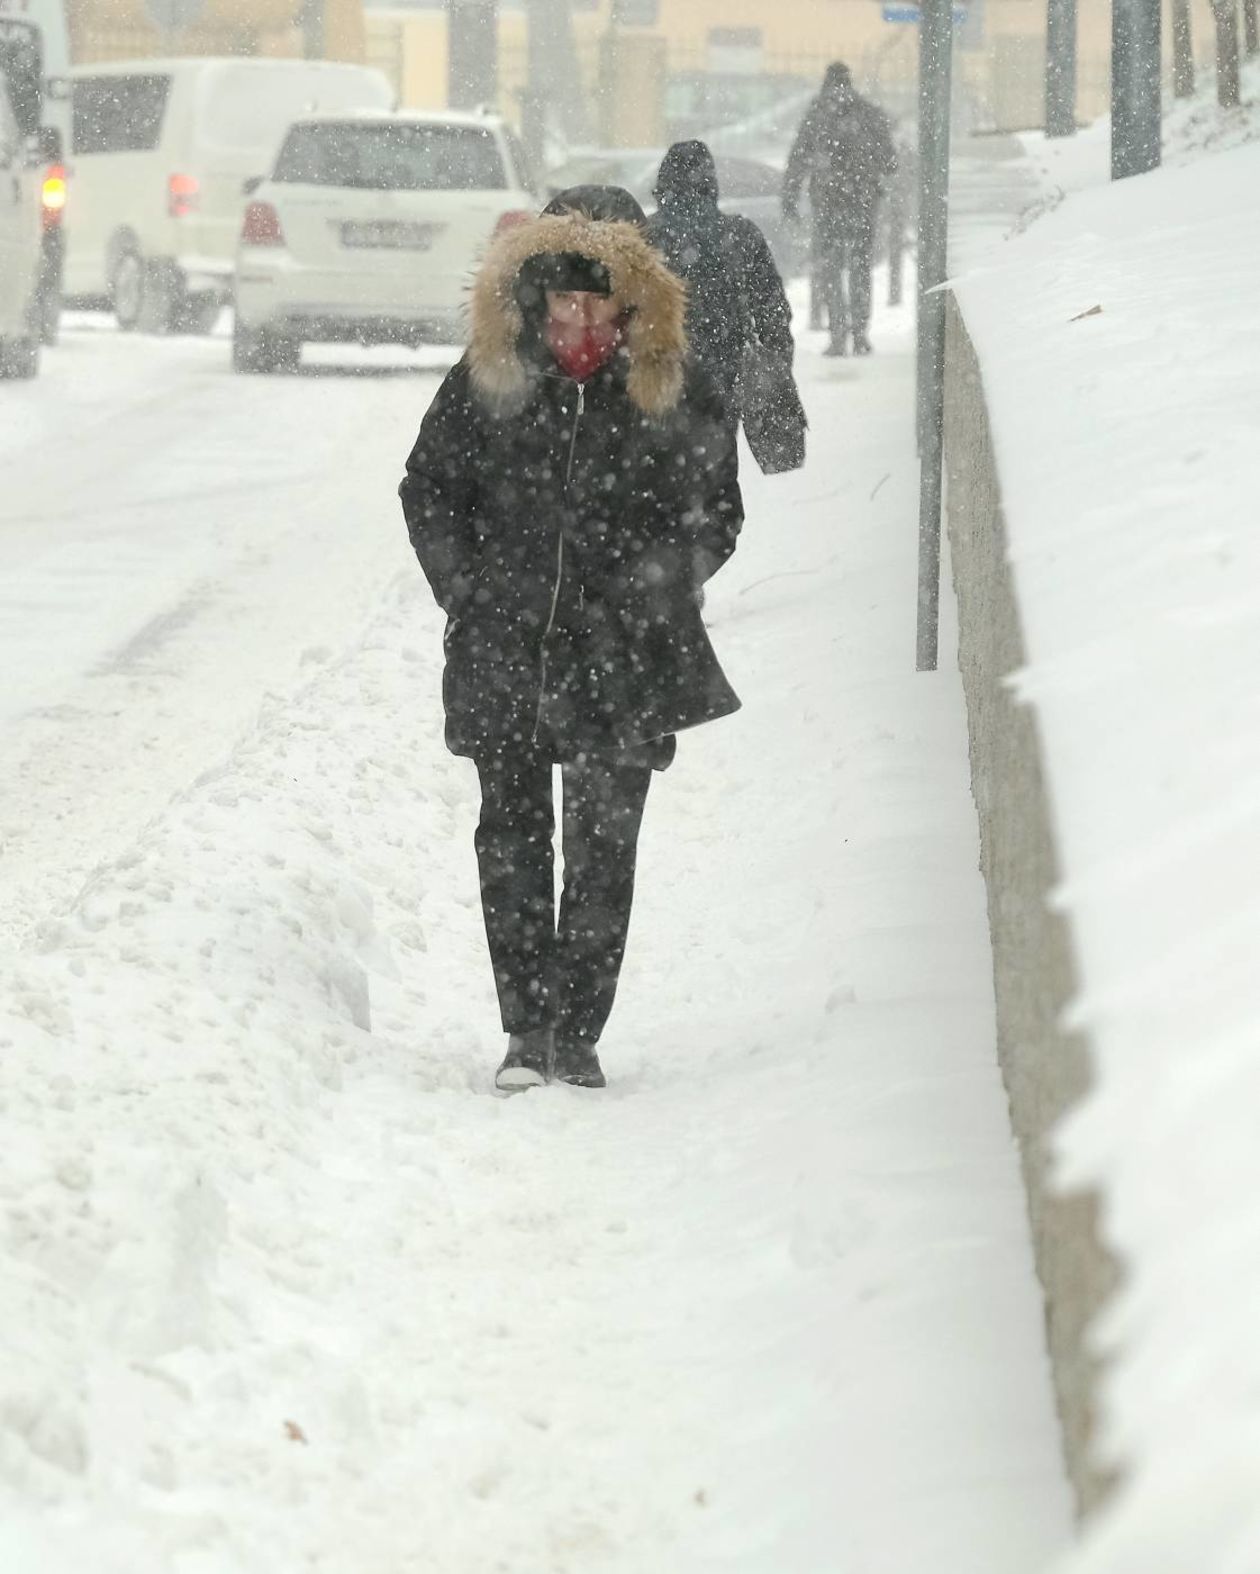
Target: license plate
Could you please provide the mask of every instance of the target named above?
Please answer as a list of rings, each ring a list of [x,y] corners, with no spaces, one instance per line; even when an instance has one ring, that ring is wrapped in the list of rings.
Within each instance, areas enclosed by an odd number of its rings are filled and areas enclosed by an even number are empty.
[[[344,222],[341,226],[342,245],[349,248],[391,249],[428,251],[443,227],[439,224],[392,221]]]

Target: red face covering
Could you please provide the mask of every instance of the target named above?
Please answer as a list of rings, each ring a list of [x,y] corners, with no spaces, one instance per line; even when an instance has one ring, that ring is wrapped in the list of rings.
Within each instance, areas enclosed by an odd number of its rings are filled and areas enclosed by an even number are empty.
[[[619,319],[605,324],[584,327],[577,336],[560,324],[549,318],[546,329],[546,342],[561,369],[569,376],[580,382],[584,382],[609,362],[622,341],[624,323]]]

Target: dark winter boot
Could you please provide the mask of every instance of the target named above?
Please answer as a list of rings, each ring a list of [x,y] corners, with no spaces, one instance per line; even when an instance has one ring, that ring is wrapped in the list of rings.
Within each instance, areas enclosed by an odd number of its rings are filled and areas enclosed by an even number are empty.
[[[606,1079],[599,1062],[595,1044],[581,1039],[563,1038],[556,1041],[553,1076],[555,1080],[564,1082],[574,1086],[589,1088],[602,1088],[606,1086]]]
[[[865,333],[855,332],[853,340],[853,353],[857,356],[869,356],[872,352],[872,348],[869,340]]]
[[[826,357],[843,357],[848,355],[847,334],[843,332],[837,335],[833,334],[823,353]]]
[[[510,1035],[507,1053],[496,1074],[495,1085],[500,1091],[515,1092],[545,1084],[549,1079],[553,1054],[553,1031],[549,1026],[521,1034]]]

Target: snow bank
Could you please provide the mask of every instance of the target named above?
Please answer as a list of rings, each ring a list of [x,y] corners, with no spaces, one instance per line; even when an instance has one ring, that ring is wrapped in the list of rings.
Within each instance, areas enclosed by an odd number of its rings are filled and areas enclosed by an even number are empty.
[[[200,1568],[213,1549],[223,1568],[269,1567],[256,1523],[233,1529],[246,1485],[284,1497],[373,1448],[373,1422],[350,1353],[362,1330],[338,1327],[335,1291],[345,1267],[310,1228],[314,1217],[352,1254],[364,1221],[342,1211],[356,1176],[338,1174],[334,1124],[347,1118],[339,1095],[346,1067],[396,1041],[370,1031],[369,974],[379,987],[397,974],[393,958],[424,952],[428,938],[424,871],[449,856],[454,789],[437,748],[421,787],[393,742],[412,695],[406,665],[416,654],[397,628],[418,590],[399,587],[372,643],[326,671],[322,649],[307,652],[317,677],[300,695],[268,703],[252,736],[157,819],[131,853],[97,871],[66,920],[44,924],[36,945],[6,965],[0,989],[0,1105],[6,1138],[0,1157],[0,1323],[7,1335],[0,1381],[0,1565],[7,1570],[78,1568],[89,1544],[93,1571]],[[476,1070],[449,1021],[457,1003],[406,1049],[407,1072],[431,1092],[468,1091]],[[305,1432],[341,1436],[346,1456],[298,1469]],[[388,938],[378,932],[372,905],[404,884]],[[426,970],[430,987],[459,995],[439,969]],[[64,1563],[53,1552],[64,1520]]]
[[[1062,1182],[1101,1190],[1106,1233],[1127,1268],[1127,1282],[1096,1334],[1114,1365],[1105,1387],[1104,1450],[1125,1468],[1127,1484],[1068,1563],[1074,1574],[1175,1574],[1260,1568],[1260,1428],[1252,1395],[1260,1380],[1254,1309],[1260,1304],[1260,1173],[1254,1113],[1260,1101],[1260,1000],[1256,937],[1260,930],[1260,592],[1260,445],[1256,440],[1260,147],[1253,144],[1072,197],[956,288],[983,370],[1029,663],[1016,685],[1038,712],[1064,879],[1060,900],[1072,923],[1084,986],[1073,1017],[1095,1046],[1098,1087],[1061,1133]]]
[[[223,1525],[168,1511],[185,1459],[210,1440],[198,1437],[192,1398],[213,1351],[263,1338],[258,1316],[301,1324],[331,1265],[313,1259],[286,1273],[275,1255],[296,1245],[298,1211],[318,1197],[321,1129],[344,1067],[370,1039],[367,969],[390,972],[389,953],[375,929],[367,881],[388,875],[349,853],[356,799],[377,767],[370,750],[347,758],[309,690],[305,704],[267,707],[254,737],[167,811],[128,855],[97,871],[67,919],[43,925],[36,946],[5,967],[0,1035],[0,1103],[6,1136],[0,1163],[5,1249],[0,1255],[0,1322],[7,1334],[0,1385],[0,1566],[61,1568],[51,1553],[63,1500],[78,1526],[92,1525],[92,1570],[153,1567]],[[271,1447],[236,1440],[233,1468],[243,1478],[295,1443],[273,1423]],[[216,1395],[217,1424],[247,1433],[251,1398],[245,1383]],[[442,810],[398,782],[394,794],[411,822],[440,835]],[[360,728],[371,720],[370,674],[353,675]]]

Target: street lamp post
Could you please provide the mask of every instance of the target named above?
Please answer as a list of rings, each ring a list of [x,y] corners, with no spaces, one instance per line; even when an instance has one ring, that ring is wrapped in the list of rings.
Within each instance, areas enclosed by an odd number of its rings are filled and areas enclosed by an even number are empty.
[[[920,461],[919,546],[916,651],[917,670],[928,671],[936,669],[938,653],[940,556],[943,467],[945,296],[940,287],[946,279],[947,262],[951,76],[953,33],[953,0],[920,0],[919,151],[920,172],[918,314],[918,428]]]

